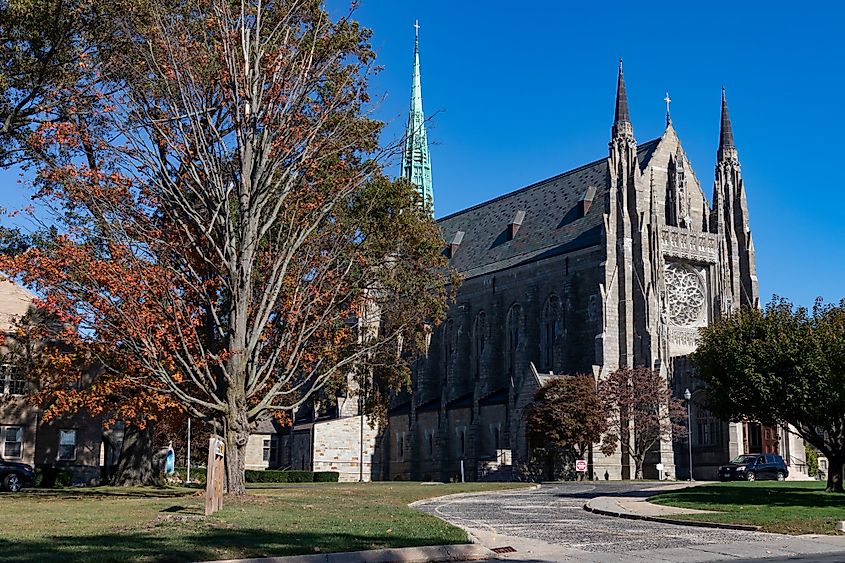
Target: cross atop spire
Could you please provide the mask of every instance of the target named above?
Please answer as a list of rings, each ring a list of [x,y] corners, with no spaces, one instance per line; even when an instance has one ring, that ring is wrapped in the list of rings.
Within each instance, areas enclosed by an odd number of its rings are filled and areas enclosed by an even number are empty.
[[[415,44],[412,83],[409,115],[405,138],[405,145],[402,162],[402,177],[415,184],[423,202],[428,205],[433,205],[433,197],[430,159],[425,127],[421,89],[421,82],[419,52],[419,25],[418,20],[414,23],[415,31]]]
[[[612,129],[612,134],[613,138],[623,135],[627,137],[633,138],[633,129],[631,123],[626,89],[623,72],[623,63],[620,57],[618,72],[617,90],[615,110],[614,121]]]
[[[668,90],[664,99],[663,101],[666,103],[666,125],[667,127],[671,125],[670,106],[671,101],[672,101],[669,95]]]

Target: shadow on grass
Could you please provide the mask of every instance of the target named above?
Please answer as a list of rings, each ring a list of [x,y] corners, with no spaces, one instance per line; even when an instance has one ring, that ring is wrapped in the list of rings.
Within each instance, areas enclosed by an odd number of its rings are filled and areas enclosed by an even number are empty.
[[[154,499],[159,498],[175,498],[195,495],[196,491],[192,490],[148,487],[149,488],[126,488],[110,487],[106,488],[96,487],[89,488],[83,487],[72,487],[60,489],[27,489],[15,495],[19,497],[46,498],[53,498],[61,500],[77,498],[92,499],[101,497],[136,498]]]
[[[845,511],[845,494],[827,493],[822,489],[793,486],[767,485],[760,483],[748,483],[743,486],[729,485],[710,485],[662,493],[653,500],[660,502],[731,505],[748,506],[762,506],[808,508],[841,508]]]
[[[0,562],[30,561],[51,562],[85,561],[120,562],[140,561],[173,562],[202,561],[233,557],[282,556],[384,548],[435,545],[442,543],[444,538],[420,536],[406,538],[383,534],[366,535],[276,532],[260,529],[244,529],[206,528],[176,535],[165,536],[137,531],[96,535],[74,535],[46,537],[35,540],[0,540]]]

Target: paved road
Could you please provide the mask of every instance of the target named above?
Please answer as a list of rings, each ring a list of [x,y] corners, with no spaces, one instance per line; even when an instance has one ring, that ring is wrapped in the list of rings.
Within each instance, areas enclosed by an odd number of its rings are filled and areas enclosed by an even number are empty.
[[[421,509],[466,529],[489,548],[510,546],[518,550],[506,558],[515,561],[577,561],[581,562],[628,561],[671,562],[768,560],[773,561],[845,561],[845,537],[796,537],[773,534],[680,526],[622,519],[596,515],[582,510],[585,501],[597,496],[648,496],[654,493],[655,483],[548,484],[536,490],[523,490],[433,499],[417,505]]]

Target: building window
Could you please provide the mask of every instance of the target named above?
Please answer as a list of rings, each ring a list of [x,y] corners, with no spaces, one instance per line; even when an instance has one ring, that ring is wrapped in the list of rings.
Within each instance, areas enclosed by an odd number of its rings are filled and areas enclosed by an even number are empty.
[[[57,459],[60,461],[74,461],[76,458],[77,436],[77,429],[64,429],[59,431],[59,442]]]
[[[482,310],[476,316],[474,328],[474,374],[476,380],[480,379],[482,374],[482,366],[484,354],[486,346],[487,334],[487,323],[485,314]]]
[[[515,386],[520,379],[521,374],[517,374],[517,354],[521,350],[522,342],[521,333],[523,329],[523,320],[522,309],[518,304],[514,304],[509,311],[507,321],[507,366],[511,385]]]
[[[263,445],[262,460],[268,463],[271,459],[272,453],[272,447],[270,439],[263,439]]]
[[[449,379],[450,371],[451,373],[454,357],[454,340],[455,336],[454,321],[450,319],[446,321],[443,332],[444,354],[444,362],[442,374],[442,382],[445,386]]]
[[[542,359],[545,371],[554,371],[556,360],[555,356],[557,341],[560,335],[560,299],[555,295],[551,295],[547,300],[543,308],[541,334],[542,342]]]
[[[464,458],[466,453],[466,428],[462,427],[457,429],[458,439],[457,448],[458,458]]]
[[[26,382],[19,370],[9,365],[3,365],[0,372],[0,394],[19,395],[23,395],[26,390]]]
[[[402,462],[404,461],[404,433],[397,433],[396,436],[397,449],[396,456],[397,461]]]
[[[433,433],[428,433],[427,439],[428,443],[428,449],[429,459],[433,459],[434,455],[434,448]]]
[[[3,458],[20,458],[22,453],[22,431],[21,427],[6,427],[2,429],[3,445]]]

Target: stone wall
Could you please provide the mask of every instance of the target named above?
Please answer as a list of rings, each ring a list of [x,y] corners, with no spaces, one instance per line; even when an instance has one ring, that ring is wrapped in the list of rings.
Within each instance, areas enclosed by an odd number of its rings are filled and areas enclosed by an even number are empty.
[[[314,423],[314,433],[313,471],[336,471],[340,473],[340,482],[358,481],[361,475],[361,430],[362,416],[350,417]],[[371,427],[365,418],[363,422],[363,481],[370,481],[375,470],[374,461],[378,430]]]
[[[268,469],[271,465],[269,460],[263,460],[264,444],[264,440],[272,440],[271,435],[265,434],[251,434],[248,439],[245,454],[245,467],[249,470],[261,470]]]

